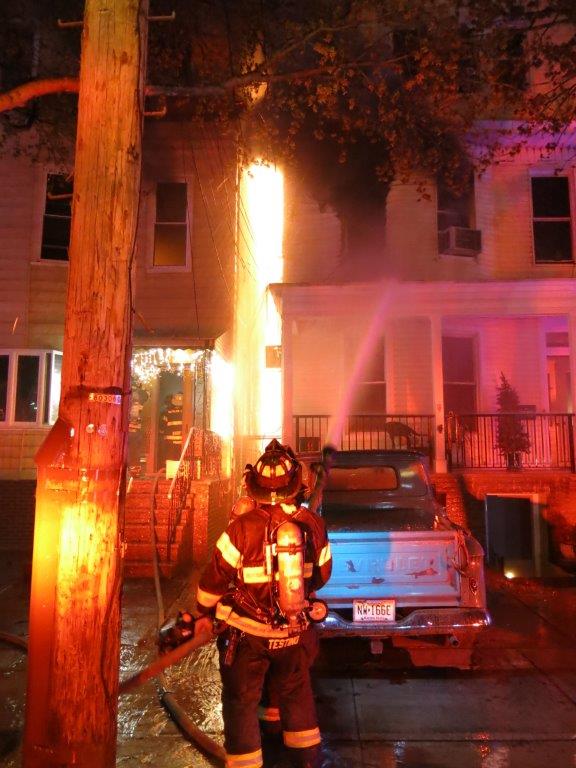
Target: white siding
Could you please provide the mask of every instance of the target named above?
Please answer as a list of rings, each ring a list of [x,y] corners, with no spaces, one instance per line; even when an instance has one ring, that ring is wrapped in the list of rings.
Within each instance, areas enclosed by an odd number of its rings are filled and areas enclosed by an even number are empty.
[[[26,346],[28,329],[28,297],[30,254],[32,223],[32,197],[35,184],[35,173],[32,164],[24,158],[14,158],[8,155],[1,159],[2,194],[0,200],[0,345],[12,347]]]
[[[302,187],[293,176],[287,175],[285,181],[284,278],[286,282],[296,283],[303,282],[325,282],[341,264],[341,226],[340,221],[332,209],[321,210],[318,204]]]

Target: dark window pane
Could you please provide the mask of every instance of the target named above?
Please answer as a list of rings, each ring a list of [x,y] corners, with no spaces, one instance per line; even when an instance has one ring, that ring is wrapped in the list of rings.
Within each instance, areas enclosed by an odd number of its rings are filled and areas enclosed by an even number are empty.
[[[462,337],[444,337],[442,341],[443,367],[443,373],[444,381],[449,382],[475,382],[474,346],[474,342],[472,338]]]
[[[533,177],[532,185],[533,214],[535,218],[547,218],[570,217],[570,208],[568,179],[565,177]]]
[[[15,413],[15,421],[22,422],[35,422],[37,417],[38,403],[39,355],[20,355],[18,358]]]
[[[43,246],[41,252],[41,258],[48,260],[57,260],[66,261],[68,258],[68,250],[69,249],[55,246],[53,247]]]
[[[331,491],[347,491],[393,490],[399,487],[398,478],[395,468],[386,466],[377,467],[355,467],[349,468],[333,467],[328,477],[326,489],[326,495]]]
[[[53,200],[47,199],[46,202],[45,213],[48,215],[64,216],[70,219],[71,213],[71,198],[69,199],[61,199]]]
[[[154,266],[186,266],[186,225],[178,225],[156,224],[155,229],[154,260]]]
[[[537,262],[567,262],[572,261],[572,252],[571,223],[568,221],[558,222],[534,221],[534,238],[535,258]]]
[[[47,180],[47,190],[42,238],[41,258],[52,260],[67,260],[71,223],[72,181],[68,176],[61,174],[49,174]]]
[[[452,384],[446,383],[444,386],[444,405],[446,413],[452,412],[458,414],[471,414],[476,412],[476,388],[475,384]]]
[[[441,231],[451,226],[470,227],[473,219],[474,201],[474,181],[471,175],[466,181],[465,187],[458,193],[452,190],[440,181],[437,183],[438,230]]]
[[[44,220],[43,245],[49,248],[56,247],[67,249],[70,237],[70,220],[62,217],[45,216]]]
[[[6,421],[7,417],[6,409],[7,407],[7,395],[8,379],[9,357],[8,355],[2,355],[0,358],[0,421]]]
[[[51,362],[52,358],[51,353],[47,353],[45,357],[46,358],[45,365],[44,399],[44,406],[43,423],[49,423],[49,413],[50,409],[49,396],[51,387],[52,373],[52,369]]]
[[[186,199],[186,184],[182,183],[158,183],[156,195],[156,222],[186,222],[186,212],[187,208]]]

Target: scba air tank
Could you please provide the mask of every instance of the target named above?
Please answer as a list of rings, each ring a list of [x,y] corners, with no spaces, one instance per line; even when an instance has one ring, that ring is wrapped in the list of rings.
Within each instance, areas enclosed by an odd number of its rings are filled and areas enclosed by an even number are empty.
[[[300,622],[307,604],[304,587],[304,551],[305,547],[303,534],[301,529],[295,522],[287,521],[278,526],[276,538],[276,548],[278,579],[278,604],[283,614],[288,620],[290,625],[294,625]]]

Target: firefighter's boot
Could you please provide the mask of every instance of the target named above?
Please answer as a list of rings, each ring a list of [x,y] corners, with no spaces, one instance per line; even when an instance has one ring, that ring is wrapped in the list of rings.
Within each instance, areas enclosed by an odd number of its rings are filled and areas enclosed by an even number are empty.
[[[322,768],[322,759],[320,745],[316,745],[311,747],[297,749],[293,748],[288,749],[292,766],[295,768]]]

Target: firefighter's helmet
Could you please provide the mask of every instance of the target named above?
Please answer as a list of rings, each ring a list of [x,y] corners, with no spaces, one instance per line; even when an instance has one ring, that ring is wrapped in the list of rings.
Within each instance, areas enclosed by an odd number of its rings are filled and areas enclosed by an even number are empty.
[[[250,464],[246,465],[245,478],[246,488],[249,495],[258,502],[268,504],[277,504],[293,501],[302,488],[302,469],[293,452],[288,446],[284,446],[274,438],[266,447],[264,452],[253,466]]]

